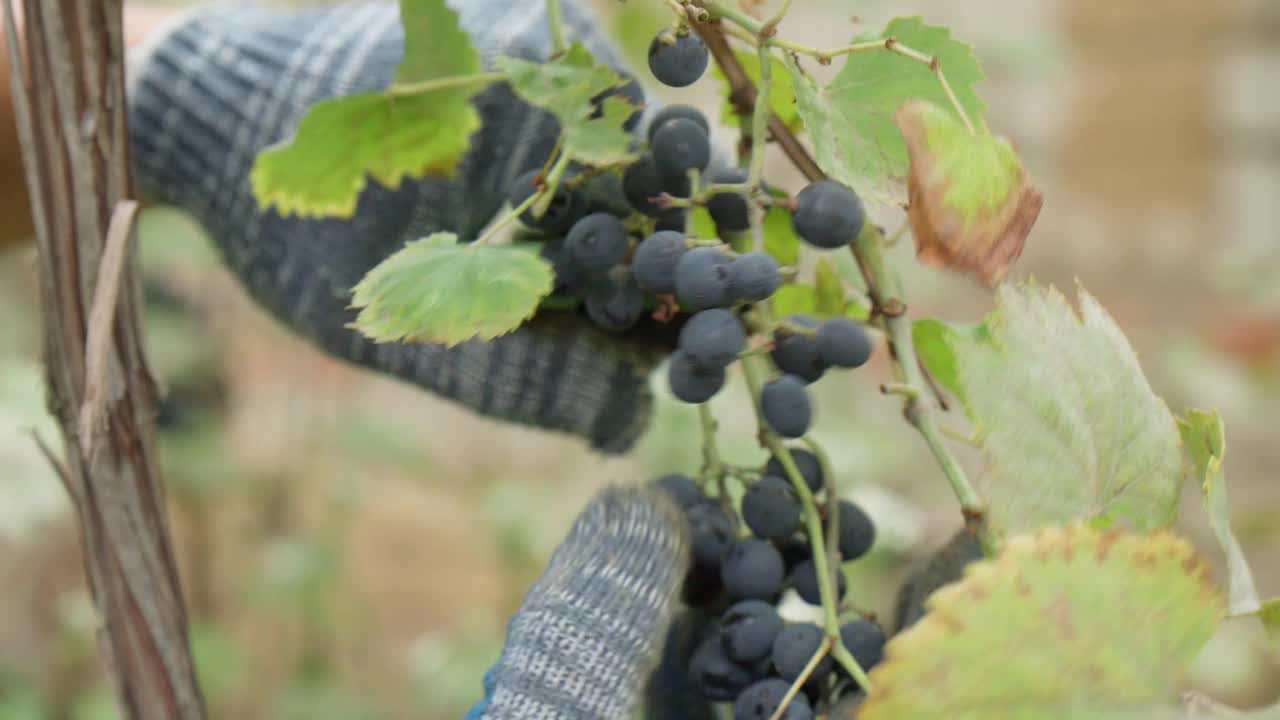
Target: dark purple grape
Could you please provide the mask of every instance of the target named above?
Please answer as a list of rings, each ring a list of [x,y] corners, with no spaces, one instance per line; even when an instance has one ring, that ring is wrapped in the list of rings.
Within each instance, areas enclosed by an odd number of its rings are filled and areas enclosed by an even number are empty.
[[[796,680],[822,644],[824,633],[818,626],[810,623],[796,623],[785,626],[775,639],[771,653],[774,666],[781,678],[789,682]],[[810,677],[810,681],[818,681],[828,675],[832,668],[832,660],[830,654],[826,654],[820,661]]]
[[[733,720],[771,720],[790,689],[790,683],[780,678],[765,678],[754,683],[740,693],[734,703],[734,711]],[[803,693],[796,693],[781,716],[781,720],[812,720],[814,716],[807,696]]]
[[[691,478],[684,474],[675,473],[662,476],[655,484],[674,498],[679,505],[686,508],[698,503],[708,500]]]
[[[696,685],[708,699],[719,702],[731,701],[754,680],[751,670],[735,663],[725,654],[723,646],[718,637],[712,636],[702,641],[693,654],[689,666],[690,675]]]
[[[761,393],[761,413],[769,426],[783,438],[799,438],[807,432],[812,422],[813,413],[805,382],[794,375],[785,375],[766,384]]]
[[[685,87],[694,83],[702,76],[708,66],[709,58],[708,50],[702,40],[694,32],[672,33],[664,29],[657,34],[651,43],[648,53],[648,62],[650,70],[659,82],[672,87]]]
[[[784,576],[784,565],[778,550],[770,543],[754,538],[746,538],[735,541],[724,556],[721,565],[721,579],[725,588],[734,598],[743,599],[770,600],[779,593]]]
[[[821,605],[821,598],[816,571],[816,565],[812,558],[798,564],[791,572],[788,578],[793,587],[803,600],[812,605]],[[837,569],[837,579],[836,598],[837,602],[841,600],[847,591],[847,579],[842,569]]]
[[[725,368],[708,368],[697,365],[681,351],[677,350],[670,356],[668,366],[668,379],[673,395],[681,401],[692,404],[701,404],[715,396],[724,385],[726,378]]]
[[[580,194],[561,185],[556,190],[547,209],[542,216],[534,218],[532,206],[519,215],[520,221],[529,228],[553,235],[564,234],[577,221],[581,213],[585,209]],[[518,207],[537,191],[534,181],[542,171],[535,168],[517,177],[512,184],[509,194],[509,201],[513,208]]]
[[[738,232],[749,229],[749,209],[747,201],[740,192],[716,192],[707,200],[706,207],[717,228],[722,231]],[[706,181],[710,184],[741,184],[746,182],[749,176],[746,169],[731,166],[711,171],[706,176]]]
[[[718,566],[722,558],[734,540],[735,536],[733,521],[725,511],[717,504],[709,502],[694,505],[686,509],[692,533],[692,544],[694,560],[701,565]]]
[[[709,137],[706,131],[695,122],[684,118],[676,118],[666,122],[655,133],[650,147],[661,174],[674,176],[687,174],[690,169],[704,170],[710,160],[711,150]]]
[[[577,221],[570,230],[566,238],[566,249],[576,265],[592,273],[603,273],[611,268],[625,257],[629,246],[627,231],[621,220],[612,214],[598,212],[586,216]]]
[[[855,239],[860,232],[864,223],[864,210],[858,197],[851,189],[839,182],[831,179],[822,179],[810,183],[796,197],[796,208],[792,218],[793,227],[798,236],[813,246],[826,249],[840,248]]]
[[[675,288],[677,297],[680,302],[695,310],[728,306],[732,299],[729,294],[728,268],[732,259],[715,247],[697,247],[691,249],[682,256],[676,266]]]
[[[835,317],[824,321],[819,328],[816,340],[819,354],[827,365],[845,368],[857,368],[869,361],[872,351],[872,343],[869,335],[862,325],[849,318]]]
[[[754,251],[738,255],[729,266],[729,293],[735,301],[746,302],[761,302],[771,297],[781,284],[781,276],[778,263],[772,256],[763,252]]]
[[[681,329],[677,347],[696,365],[707,368],[725,368],[736,360],[746,343],[746,333],[740,319],[731,311],[719,308],[714,308],[696,312]]]
[[[876,533],[875,526],[871,518],[856,504],[847,500],[840,500],[838,504],[839,522],[839,550],[844,561],[856,560],[866,554],[874,544]]]
[[[827,367],[819,351],[816,337],[795,332],[785,328],[780,328],[774,332],[774,348],[770,354],[774,363],[782,372],[797,376],[810,383],[814,382],[821,378]],[[785,319],[791,324],[818,330],[819,322],[811,316],[800,314],[790,314]]]
[[[710,127],[708,121],[701,111],[692,106],[683,104],[671,104],[663,107],[655,112],[648,128],[647,135],[648,139],[651,143],[656,132],[666,121],[681,118],[691,120],[700,126],[705,133],[710,134]]]
[[[636,324],[644,312],[644,294],[629,274],[620,280],[609,277],[599,278],[592,286],[585,303],[588,316],[596,326],[610,332],[621,332],[629,329]]]
[[[673,176],[662,173],[652,152],[645,151],[623,173],[622,190],[629,204],[637,211],[652,217],[661,218],[671,213],[672,209],[660,207],[656,201],[657,197],[664,192],[675,197],[689,197],[691,188],[688,177],[679,175]]]
[[[886,636],[882,628],[875,622],[865,619],[857,619],[844,624],[840,629],[841,640],[843,644],[864,671],[869,671],[881,662],[886,642]]]
[[[742,600],[729,607],[720,619],[721,635],[727,655],[736,662],[746,665],[756,663],[769,657],[774,639],[785,625],[772,604],[758,600]]]
[[[671,231],[659,231],[650,235],[639,244],[631,262],[631,271],[638,284],[646,291],[655,294],[667,294],[675,292],[675,273],[678,262],[688,249],[683,233]]]
[[[800,529],[802,522],[802,511],[800,503],[790,482],[779,477],[765,476],[747,489],[742,499],[742,517],[745,523],[756,536],[773,541],[782,541],[792,536]]]
[[[820,461],[815,454],[804,448],[791,448],[790,452],[792,460],[811,492],[817,493],[823,490],[825,481]],[[787,479],[787,473],[781,462],[775,457],[771,456],[765,466],[763,474]]]

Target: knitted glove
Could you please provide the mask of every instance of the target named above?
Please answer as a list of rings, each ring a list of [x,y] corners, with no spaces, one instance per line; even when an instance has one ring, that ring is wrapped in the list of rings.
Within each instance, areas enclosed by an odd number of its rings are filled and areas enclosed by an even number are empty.
[[[466,715],[467,719],[591,718],[614,719],[630,717],[642,699],[646,679],[655,666],[678,603],[678,589],[690,562],[687,524],[671,500],[655,489],[609,488],[599,493],[581,514],[508,625],[506,643],[498,661],[485,676],[485,697]],[[667,715],[668,720],[680,720],[683,716]]]
[[[578,314],[549,313],[496,340],[454,346],[371,342],[352,329],[351,289],[369,269],[411,240],[445,229],[473,238],[502,206],[513,177],[542,164],[557,132],[553,117],[518,100],[506,84],[493,85],[474,98],[483,123],[455,176],[408,181],[395,190],[371,183],[351,220],[286,218],[257,206],[248,178],[257,152],[291,134],[308,107],[323,98],[381,89],[390,83],[403,51],[403,34],[395,1],[300,10],[280,10],[218,7],[193,13],[158,37],[134,63],[129,87],[131,148],[137,185],[146,196],[190,211],[210,233],[230,269],[263,308],[328,353],[414,383],[489,416],[585,437],[600,452],[625,452],[645,428],[652,406],[646,378],[673,346],[671,329],[631,332],[625,337],[604,333]],[[541,60],[551,52],[543,1],[451,0],[487,67],[499,54]],[[563,2],[562,12],[567,34],[585,44],[598,59],[619,67],[620,59],[576,2]]]

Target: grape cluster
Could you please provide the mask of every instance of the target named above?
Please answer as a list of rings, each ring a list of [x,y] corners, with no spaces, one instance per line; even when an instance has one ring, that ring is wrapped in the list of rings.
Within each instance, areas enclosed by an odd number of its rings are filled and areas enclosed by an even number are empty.
[[[709,497],[688,475],[670,473],[655,482],[681,506],[692,530],[692,565],[683,587],[684,602],[719,616],[700,641],[688,664],[691,680],[709,701],[733,703],[735,720],[769,719],[823,642],[824,630],[810,623],[784,621],[776,607],[786,589],[793,589],[807,604],[821,604],[815,565],[805,533],[803,505],[782,464],[773,458],[760,471],[760,477],[748,485],[736,513],[724,498]],[[828,655],[820,661],[781,717],[804,720],[815,716],[817,710],[860,688]],[[824,523],[834,512],[838,517],[838,549],[841,561],[854,561],[868,553],[875,540],[875,525],[858,505],[848,500],[827,498],[817,504]],[[879,663],[887,637],[875,619],[856,618],[840,626],[841,641],[865,671]],[[825,480],[819,459],[806,448],[788,450],[803,482],[816,497],[824,497]],[[838,571],[837,598],[843,598],[849,587],[843,571]]]

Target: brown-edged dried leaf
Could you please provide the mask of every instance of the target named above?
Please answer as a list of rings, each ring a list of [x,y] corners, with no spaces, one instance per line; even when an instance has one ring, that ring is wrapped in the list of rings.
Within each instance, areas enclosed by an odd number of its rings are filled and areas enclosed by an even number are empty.
[[[922,262],[971,273],[990,286],[998,284],[1021,253],[1026,238],[1038,216],[1044,200],[1024,170],[1017,155],[1008,142],[983,130],[971,134],[952,113],[929,102],[917,100],[902,106],[894,118],[906,144],[910,161],[908,180],[909,219],[917,242],[917,255]]]

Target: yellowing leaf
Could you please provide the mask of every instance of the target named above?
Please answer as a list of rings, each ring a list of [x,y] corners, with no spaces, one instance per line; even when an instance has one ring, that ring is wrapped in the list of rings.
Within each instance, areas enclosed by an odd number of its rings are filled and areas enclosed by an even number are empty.
[[[886,49],[875,49],[849,54],[839,74],[825,87],[819,86],[789,54],[786,58],[797,99],[797,107],[813,141],[816,161],[828,174],[855,189],[865,199],[895,206],[906,202],[907,149],[893,119],[898,108],[914,99],[925,99],[950,108],[946,93],[929,66]],[[852,40],[859,43],[893,37],[904,46],[929,56],[936,56],[961,105],[975,123],[982,125],[985,106],[973,87],[985,77],[970,46],[953,39],[948,28],[927,25],[915,17],[893,19],[882,33],[860,35]]]
[[[1126,338],[1106,311],[1082,288],[1079,292],[1080,316],[1061,293],[1030,284],[999,287],[996,310],[986,319],[990,342],[948,337],[948,343],[954,353],[961,396],[978,431],[987,465],[982,481],[993,521],[1010,532],[1106,514],[1141,531],[1164,527],[1173,521],[1184,468],[1176,422],[1164,402],[1154,394]]]
[[[602,113],[594,99],[609,90],[624,85],[624,80],[607,65],[598,65],[585,47],[575,42],[564,54],[546,63],[537,63],[510,57],[499,57],[497,66],[508,75],[512,87],[524,100],[553,114],[560,123],[564,139],[564,151],[570,156],[592,165],[619,162],[631,156],[630,143],[633,136],[623,128],[623,122],[638,108],[619,96],[605,98]]]
[[[488,340],[514,330],[535,313],[540,300],[552,291],[553,271],[546,261],[523,249],[478,243],[459,244],[454,233],[437,233],[410,243],[372,269],[354,289],[353,306],[362,308],[354,324],[365,335],[380,342],[397,341],[424,342],[454,345],[472,338]]]
[[[983,130],[971,134],[952,113],[923,100],[906,104],[896,116],[910,156],[908,213],[917,247],[917,256],[924,262],[974,274],[989,286],[1000,282],[1021,253],[1026,238],[1039,215],[1043,202],[1042,195],[1031,183],[1010,143]]]
[[[456,13],[441,0],[401,0],[401,22],[405,28],[406,48],[391,91],[358,94],[321,100],[309,109],[291,137],[259,153],[250,176],[254,194],[262,208],[273,207],[284,215],[351,217],[367,176],[388,187],[396,187],[406,178],[435,173],[451,174],[469,146],[471,134],[480,127],[479,115],[468,101],[480,85],[452,86],[427,92],[405,93],[402,88],[432,80],[475,75],[482,66],[468,35],[458,27]]]
[[[1187,542],[1164,530],[1148,536],[1113,530],[1101,531],[1077,524],[1064,527],[1048,527],[1010,538],[997,558],[972,563],[961,580],[943,587],[929,598],[925,617],[887,643],[885,659],[870,673],[873,690],[858,711],[860,720],[910,720],[916,718],[1048,719],[1110,717],[1111,711],[1170,703],[1184,671],[1214,631],[1223,613],[1221,599],[1209,580],[1210,571]]]
[[[1218,413],[1191,409],[1177,420],[1184,447],[1189,455],[1194,473],[1199,478],[1210,525],[1226,556],[1229,594],[1228,609],[1232,614],[1247,614],[1259,610],[1261,603],[1246,557],[1230,526],[1230,515],[1222,466],[1225,452],[1225,437],[1223,423]]]

